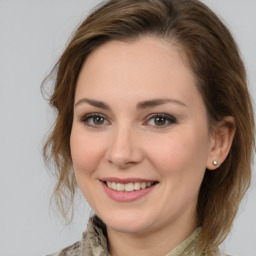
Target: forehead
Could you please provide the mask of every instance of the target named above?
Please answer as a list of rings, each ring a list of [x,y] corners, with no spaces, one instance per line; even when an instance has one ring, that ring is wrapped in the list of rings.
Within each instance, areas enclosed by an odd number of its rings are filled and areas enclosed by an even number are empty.
[[[156,99],[169,99],[183,103],[187,108],[187,115],[196,121],[198,118],[204,122],[207,118],[207,111],[202,97],[197,87],[194,75],[177,48],[169,42],[155,38],[145,37],[132,42],[111,41],[98,48],[89,55],[82,68],[78,78],[77,86],[75,96],[75,104],[85,98],[102,102],[109,106],[117,114],[124,115],[135,112],[139,103]],[[170,108],[178,112],[181,108],[176,104]]]
[[[166,40],[153,37],[142,37],[133,41],[111,41],[102,45],[92,52],[87,58],[80,72],[77,85],[79,91],[79,87],[90,87],[90,90],[97,89],[98,86],[104,87],[118,84],[120,89],[122,86],[124,90],[125,85],[134,86],[138,89],[142,87],[146,84],[149,89],[152,84],[152,88],[159,89],[160,85],[171,85],[175,82],[177,84],[191,84],[195,85],[195,78],[191,70],[187,64],[181,50],[171,43],[166,41]]]
[[[132,40],[127,40],[123,41],[117,40],[112,40],[105,43],[101,45],[94,50],[88,55],[84,64],[90,62],[90,66],[91,65],[96,62],[100,61],[102,65],[108,60],[112,60],[112,66],[115,61],[118,65],[126,63],[127,65],[136,63],[141,64],[147,64],[148,67],[150,67],[150,63],[152,68],[160,63],[163,64],[163,61],[170,69],[172,64],[176,65],[181,64],[185,66],[188,71],[190,71],[189,65],[185,55],[185,51],[183,51],[181,46],[175,41],[171,42],[171,41],[163,38],[159,38],[155,36],[141,36],[136,39]],[[174,62],[167,62],[171,59],[176,61]],[[101,61],[104,59],[104,62]],[[134,55],[136,58],[134,59]]]

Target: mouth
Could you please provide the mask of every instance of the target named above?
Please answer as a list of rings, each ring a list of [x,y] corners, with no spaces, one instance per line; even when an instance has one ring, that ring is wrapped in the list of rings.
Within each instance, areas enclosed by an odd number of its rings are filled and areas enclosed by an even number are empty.
[[[137,200],[145,196],[151,192],[156,186],[159,182],[157,181],[138,179],[133,179],[135,178],[129,179],[107,178],[99,181],[103,184],[102,185],[104,190],[108,196],[109,197],[113,200],[119,202],[129,202]]]
[[[149,188],[157,184],[159,182],[135,182],[123,183],[107,181],[103,181],[106,186],[111,189],[115,191],[122,192],[130,192],[137,191]]]

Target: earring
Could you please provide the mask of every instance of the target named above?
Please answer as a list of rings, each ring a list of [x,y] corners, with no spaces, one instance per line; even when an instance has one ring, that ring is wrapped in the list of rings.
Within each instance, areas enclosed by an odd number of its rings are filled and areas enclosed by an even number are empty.
[[[213,163],[214,166],[217,166],[218,165],[218,161],[216,160],[214,160]]]

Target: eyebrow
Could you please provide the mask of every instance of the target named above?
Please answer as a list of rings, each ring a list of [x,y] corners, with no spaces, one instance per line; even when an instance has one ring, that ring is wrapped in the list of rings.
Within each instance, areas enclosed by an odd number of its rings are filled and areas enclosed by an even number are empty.
[[[111,109],[109,105],[101,101],[94,100],[92,99],[84,98],[79,100],[75,103],[75,107],[83,103],[87,103],[95,107],[103,109],[109,110]]]
[[[185,107],[187,106],[181,101],[174,99],[151,99],[153,100],[142,101],[144,102],[139,102],[137,105],[137,109],[143,109],[147,108],[154,107],[167,103],[177,104]]]
[[[177,104],[184,107],[187,107],[183,102],[175,99],[151,99],[153,100],[148,100],[140,102],[136,105],[136,108],[139,109],[144,109],[154,107],[167,103]],[[107,110],[111,110],[111,107],[107,104],[101,101],[85,98],[79,100],[75,103],[75,107],[83,103],[87,103],[95,107]]]

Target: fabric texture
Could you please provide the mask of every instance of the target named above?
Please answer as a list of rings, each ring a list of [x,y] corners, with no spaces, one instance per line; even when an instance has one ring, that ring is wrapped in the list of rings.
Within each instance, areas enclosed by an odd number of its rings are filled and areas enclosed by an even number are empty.
[[[83,234],[82,240],[64,249],[57,253],[49,255],[47,256],[111,256],[108,250],[108,244],[106,230],[104,223],[96,216],[92,216],[94,217],[90,218],[87,226],[87,230]],[[229,256],[225,254],[220,254],[219,250],[216,247],[216,251],[212,255],[201,253],[198,254],[197,247],[198,242],[198,238],[200,231],[200,226],[186,239],[179,245],[170,252],[164,256]]]

